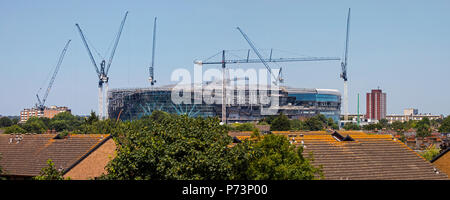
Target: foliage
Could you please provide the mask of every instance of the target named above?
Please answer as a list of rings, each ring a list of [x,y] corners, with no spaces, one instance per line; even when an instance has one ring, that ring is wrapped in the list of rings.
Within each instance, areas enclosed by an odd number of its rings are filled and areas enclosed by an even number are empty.
[[[41,169],[40,175],[38,176],[33,177],[34,180],[64,180],[63,173],[63,172],[55,168],[53,161],[50,159],[48,159],[47,162],[47,167]]]
[[[306,130],[308,129],[305,122],[302,121],[298,119],[292,119],[294,120],[290,120],[291,131],[292,130],[297,130],[295,131],[302,130]]]
[[[399,121],[394,121],[391,125],[391,129],[399,133],[403,133],[405,131],[406,125],[406,124]]]
[[[320,177],[321,171],[310,164],[310,160],[303,157],[301,148],[296,149],[284,136],[267,135],[262,137],[257,129],[253,129],[252,140],[246,140],[230,148],[232,139],[228,135],[226,126],[220,125],[218,118],[191,118],[184,115],[180,116],[174,115],[166,115],[162,119],[150,116],[140,120],[130,121],[117,124],[112,133],[114,140],[118,144],[117,155],[106,167],[108,173],[102,177],[103,179],[124,180],[222,180],[287,179],[312,179]]]
[[[415,136],[420,137],[424,137],[431,136],[431,124],[430,120],[426,117],[422,118],[419,122],[417,122],[416,126],[417,132],[416,130],[417,135]]]
[[[22,125],[22,128],[26,130],[26,132],[31,133],[44,133],[47,129],[47,127],[45,123],[44,122],[44,118],[32,117],[28,119],[25,124]]]
[[[118,154],[107,166],[108,175],[105,177],[108,179],[125,179],[184,180],[220,180],[232,178],[231,163],[229,158],[227,145],[231,143],[231,137],[228,136],[225,128],[219,124],[218,118],[191,118],[184,116],[172,116],[159,119],[151,117],[146,120],[139,120],[122,123],[112,131],[113,136],[118,146]]]
[[[255,125],[251,123],[235,123],[231,125],[232,130],[241,131],[252,131],[256,129]]]
[[[271,124],[270,129],[272,131],[286,131],[291,129],[291,125],[288,117],[282,113],[281,113],[275,118],[274,118]]]
[[[262,140],[250,141],[247,140],[233,147],[232,151],[234,155],[237,155],[235,160],[236,164],[234,170],[236,174],[236,178],[240,180],[308,180],[321,178],[323,175],[320,168],[316,168],[312,166],[309,159],[303,157],[302,152],[303,150],[301,146],[297,148],[292,144],[290,144],[287,138],[281,135],[267,134]]]
[[[382,126],[378,123],[374,124],[363,125],[365,126],[361,127],[365,130],[378,130],[382,129]]]
[[[434,145],[433,145],[429,147],[423,152],[419,154],[427,160],[430,161],[440,153],[440,149],[438,148]]]
[[[319,120],[319,118],[315,116],[314,117],[308,118],[305,122],[308,130],[315,131],[321,130],[324,128],[324,124],[323,121]]]
[[[388,128],[389,124],[388,125],[388,120],[384,118],[382,119],[380,119],[379,122],[378,122],[382,129],[383,128]]]
[[[7,117],[1,117],[0,120],[0,127],[8,127],[12,125],[13,125],[13,123],[11,119]]]
[[[442,122],[440,127],[439,128],[439,132],[442,133],[450,133],[450,116],[447,116]]]
[[[90,116],[89,117],[85,119],[85,123],[91,125],[96,122],[100,120],[99,119],[95,112],[91,110]]]
[[[26,130],[22,128],[18,125],[12,125],[14,126],[7,127],[5,128],[5,132],[4,132],[5,134],[18,133],[26,133]]]
[[[346,124],[342,127],[346,130],[358,130],[362,129],[355,123],[351,123],[351,122],[349,123],[344,123]]]

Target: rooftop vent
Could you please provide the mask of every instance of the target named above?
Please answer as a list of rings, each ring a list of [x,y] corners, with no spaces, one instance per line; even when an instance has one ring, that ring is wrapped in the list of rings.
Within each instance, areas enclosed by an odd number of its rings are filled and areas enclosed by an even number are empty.
[[[235,135],[233,138],[233,143],[242,143],[241,139],[240,141]]]
[[[340,134],[336,131],[335,132],[331,134],[333,138],[334,138],[338,141],[355,141],[352,137],[348,135],[346,136],[345,137]]]

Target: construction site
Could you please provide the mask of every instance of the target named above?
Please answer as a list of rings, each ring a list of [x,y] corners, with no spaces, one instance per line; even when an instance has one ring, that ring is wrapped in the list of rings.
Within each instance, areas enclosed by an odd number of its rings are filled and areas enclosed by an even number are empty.
[[[307,118],[320,114],[332,119],[339,125],[341,110],[341,93],[337,90],[330,89],[302,88],[283,85],[282,68],[272,69],[268,63],[328,61],[341,61],[342,74],[340,76],[344,81],[344,112],[347,113],[347,66],[348,36],[350,17],[350,8],[347,17],[347,31],[345,45],[345,57],[342,59],[338,57],[308,57],[286,58],[273,58],[273,49],[269,53],[269,57],[264,57],[251,40],[240,27],[236,27],[251,48],[241,57],[234,59],[233,52],[223,50],[205,60],[195,60],[193,64],[201,67],[205,65],[221,65],[222,75],[220,80],[199,83],[185,86],[186,90],[191,98],[189,103],[173,103],[172,96],[175,85],[155,86],[156,81],[154,75],[154,60],[156,28],[156,17],[154,23],[153,36],[152,60],[149,69],[149,80],[152,87],[142,88],[111,89],[108,93],[106,116],[113,119],[128,120],[134,120],[150,114],[154,111],[158,110],[179,115],[183,114],[193,117],[220,117],[223,123],[246,122],[256,122],[269,115],[276,115],[282,113],[293,119]],[[259,63],[264,65],[271,79],[273,84],[277,86],[277,91],[270,90],[258,84],[254,86],[247,82],[248,78],[243,76],[231,78],[227,66],[234,64],[250,64]],[[204,93],[209,94],[214,93],[219,100],[209,104],[202,97]],[[269,100],[275,98],[276,106],[262,101],[252,101],[252,99],[262,99],[261,94],[267,94]]]
[[[347,61],[349,38],[350,8],[347,17],[344,57],[272,57],[274,49],[263,55],[262,50],[257,48],[247,34],[240,27],[236,28],[250,47],[244,55],[236,57],[232,50],[222,50],[205,60],[195,60],[193,65],[201,67],[211,65],[221,66],[221,77],[217,80],[191,84],[185,92],[191,93],[191,101],[197,103],[177,103],[172,100],[174,85],[157,86],[154,71],[155,66],[156,36],[157,18],[154,17],[152,55],[149,70],[149,87],[144,88],[108,89],[109,80],[108,73],[127,18],[128,12],[126,12],[121,22],[108,58],[104,56],[99,60],[95,60],[90,43],[79,24],[75,24],[98,78],[98,108],[97,113],[100,119],[136,120],[157,110],[175,114],[183,114],[194,117],[219,117],[223,123],[246,122],[253,122],[258,121],[269,115],[276,115],[282,113],[293,119],[307,118],[320,114],[332,119],[339,125],[341,112],[347,117],[348,112],[347,81]],[[342,70],[340,76],[344,81],[344,89],[343,98],[339,90],[295,87],[291,87],[284,83],[282,67],[273,68],[269,65],[290,62],[323,62],[339,62]],[[247,64],[260,64],[264,66],[271,81],[268,85],[276,85],[276,90],[268,89],[259,84],[253,85],[245,81],[250,77],[231,77],[228,69],[239,63],[241,67]],[[69,45],[70,39],[66,44],[60,56],[52,77],[42,100],[37,94],[37,102],[35,108],[25,110],[20,114],[30,116],[23,113],[28,110],[36,111],[38,117],[43,116],[43,111],[47,109],[45,102],[55,79]],[[216,102],[208,103],[203,99],[197,99],[207,93],[215,93]],[[268,102],[252,100],[270,98]],[[71,110],[67,108],[59,110],[62,112]],[[22,121],[26,121],[25,117]]]

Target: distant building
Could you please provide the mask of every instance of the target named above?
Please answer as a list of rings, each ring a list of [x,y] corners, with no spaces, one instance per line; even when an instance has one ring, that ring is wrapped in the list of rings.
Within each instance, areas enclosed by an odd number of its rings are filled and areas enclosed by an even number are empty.
[[[403,122],[411,120],[421,120],[426,117],[431,120],[442,119],[444,118],[443,115],[432,115],[431,113],[425,114],[420,114],[418,113],[418,109],[408,108],[409,109],[404,109],[404,115],[398,114],[387,115],[386,118],[390,124],[391,122],[398,121]]]
[[[71,112],[71,111],[68,107],[64,107],[50,106],[52,107],[47,107],[43,110],[40,110],[36,108],[26,109],[20,112],[20,123],[22,123],[26,122],[29,118],[34,117],[41,117],[52,118],[57,114],[63,112]]]
[[[379,120],[385,118],[386,118],[386,93],[383,93],[381,89],[373,89],[371,92],[366,94],[366,115],[367,119],[375,120]]]
[[[410,115],[397,115],[393,114],[395,115],[387,115],[386,118],[387,119],[389,123],[393,123],[394,121],[398,121],[403,122],[411,120],[421,120],[426,117],[431,120],[442,119],[443,119],[443,115],[434,115],[428,114]]]
[[[409,115],[407,116],[414,115],[418,115],[418,109],[410,108],[406,108],[408,109],[404,109],[404,115]]]

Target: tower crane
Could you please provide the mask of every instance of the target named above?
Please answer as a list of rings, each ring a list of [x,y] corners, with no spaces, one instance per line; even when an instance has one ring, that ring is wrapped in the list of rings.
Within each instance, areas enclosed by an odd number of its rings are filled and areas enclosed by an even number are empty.
[[[348,119],[348,86],[347,79],[348,81],[347,73],[348,49],[349,39],[349,35],[350,17],[350,13],[351,11],[349,7],[348,12],[347,21],[346,34],[345,49],[343,62],[342,60],[341,63],[342,72],[340,75],[340,76],[344,81],[344,120],[347,121]]]
[[[55,70],[51,78],[48,86],[43,97],[42,102],[38,94],[40,90],[40,88],[36,96],[38,101],[36,105],[36,109],[37,108],[41,111],[43,111],[45,108],[45,103],[55,80],[57,74],[59,70],[63,60],[66,52],[71,41],[72,40],[68,40],[63,49],[60,55],[56,65]]]
[[[152,52],[152,59],[151,64],[149,68],[149,80],[152,86],[153,85],[157,82],[156,81],[154,78],[154,63],[155,51],[156,39],[155,41],[156,33],[156,22],[157,18],[155,16],[154,20],[153,35]]]
[[[273,77],[275,81],[276,82],[274,82],[277,86],[281,79],[282,81],[280,74],[277,75],[279,76],[275,76],[271,69],[267,63],[262,57],[258,50],[257,49],[254,45],[253,43],[243,31],[238,27],[237,28],[240,32],[251,47],[256,55],[257,55],[259,59],[264,65],[268,71]],[[271,61],[271,58],[270,59]]]
[[[204,65],[213,65],[222,64],[222,76],[225,77],[225,69],[227,64],[253,63],[265,63],[266,68],[276,80],[282,82],[281,73],[281,68],[280,73],[276,76],[272,72],[270,68],[267,63],[277,63],[292,62],[315,61],[338,61],[342,59],[338,57],[310,57],[288,58],[272,58],[272,55],[268,58],[263,58],[256,48],[252,49],[259,54],[258,59],[252,59],[248,56],[250,55],[250,50],[248,50],[246,59],[226,59],[226,52],[227,51],[223,50],[215,55],[222,54],[222,58],[221,61],[207,61],[195,60],[193,64]],[[223,77],[222,88],[222,122],[226,124],[226,106],[225,101],[226,97],[225,86],[228,81]],[[242,35],[243,31],[238,29]],[[255,46],[253,44],[250,46]],[[243,35],[247,36],[244,33]],[[248,38],[248,36],[244,38]]]
[[[108,73],[119,41],[128,12],[127,11],[120,25],[118,33],[116,35],[114,45],[111,51],[110,56],[107,63],[103,58],[100,63],[100,69],[98,66],[92,54],[88,44],[82,30],[79,25],[80,24],[75,24],[78,30],[85,47],[87,51],[91,61],[96,71],[96,73],[99,79],[98,86],[99,91],[98,97],[99,95],[98,104],[98,108],[100,119],[104,119],[104,116],[108,117],[108,101],[107,97],[108,87],[108,82],[109,80]],[[105,115],[103,115],[104,107],[103,99],[105,99],[106,104]],[[103,84],[105,87],[105,93],[103,90]],[[106,91],[106,96],[105,94]]]

